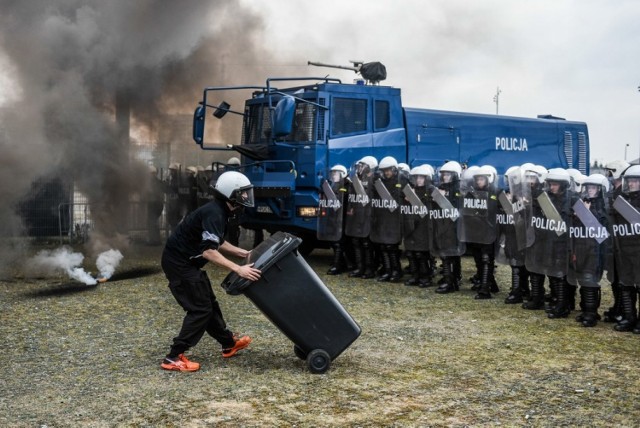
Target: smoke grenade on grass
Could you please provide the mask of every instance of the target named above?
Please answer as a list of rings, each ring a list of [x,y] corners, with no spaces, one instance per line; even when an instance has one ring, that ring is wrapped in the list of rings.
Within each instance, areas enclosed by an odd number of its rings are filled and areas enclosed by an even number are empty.
[[[94,285],[98,282],[81,267],[84,257],[81,253],[73,252],[68,247],[62,247],[52,251],[46,250],[41,251],[30,261],[34,270],[42,272],[46,274],[66,273],[69,277],[87,285]]]
[[[98,282],[104,282],[110,278],[114,273],[117,267],[123,258],[122,253],[117,250],[111,249],[99,254],[99,255],[96,261],[96,265],[99,271]]]

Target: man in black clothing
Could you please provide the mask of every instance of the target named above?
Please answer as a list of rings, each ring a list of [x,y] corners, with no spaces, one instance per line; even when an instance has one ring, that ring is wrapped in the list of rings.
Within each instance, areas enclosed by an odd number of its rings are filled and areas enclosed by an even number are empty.
[[[236,247],[223,239],[230,216],[244,207],[253,207],[253,187],[247,177],[238,172],[231,171],[220,175],[215,186],[215,199],[192,212],[185,217],[168,239],[162,257],[161,265],[169,282],[169,287],[175,299],[186,312],[182,327],[171,348],[161,365],[162,369],[180,371],[197,371],[201,365],[190,361],[184,356],[184,352],[197,344],[206,332],[223,346],[222,356],[228,358],[247,347],[251,341],[251,337],[235,335],[228,329],[206,273],[200,269],[209,261],[233,271],[240,277],[255,281],[260,278],[260,271],[249,265],[240,266],[224,256],[248,257],[249,251]]]

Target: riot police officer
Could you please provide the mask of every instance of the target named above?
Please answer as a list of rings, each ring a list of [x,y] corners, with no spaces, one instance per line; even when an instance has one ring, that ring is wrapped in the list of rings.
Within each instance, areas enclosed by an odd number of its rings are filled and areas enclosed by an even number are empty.
[[[464,243],[458,239],[458,229],[456,223],[459,219],[460,181],[462,169],[459,163],[454,161],[449,161],[442,165],[439,172],[441,181],[431,194],[433,201],[430,211],[431,229],[430,238],[430,246],[432,254],[441,258],[442,262],[442,277],[439,282],[439,286],[435,291],[440,294],[450,293],[459,290],[461,274],[460,261],[460,256],[464,254],[466,248]]]
[[[345,229],[345,235],[351,240],[356,264],[356,269],[349,274],[350,277],[369,279],[374,277],[374,256],[372,244],[369,238],[371,227],[371,221],[372,211],[371,202],[374,174],[378,164],[377,160],[372,156],[365,156],[357,162],[353,170],[347,192],[346,212],[344,225]]]
[[[433,189],[432,180],[434,172],[430,165],[424,164],[410,170],[411,179],[410,184],[405,185],[403,192],[405,196],[405,200],[401,207],[401,211],[403,222],[403,239],[404,247],[409,263],[409,269],[412,277],[405,281],[405,285],[412,286],[427,287],[431,285],[432,275],[431,257],[429,251],[429,191]]]
[[[594,174],[583,179],[581,185],[582,189],[579,201],[573,205],[569,235],[569,244],[570,250],[567,277],[568,282],[575,286],[580,286],[580,305],[582,313],[576,317],[576,321],[581,322],[584,327],[594,327],[599,319],[598,311],[601,296],[599,282],[603,273],[605,261],[605,253],[610,241],[607,229],[609,225],[604,196],[608,189],[608,181],[602,174]]]
[[[348,264],[346,254],[346,244],[343,232],[344,200],[344,196],[347,191],[344,179],[347,177],[347,170],[345,166],[339,164],[332,167],[329,175],[330,181],[325,180],[322,185],[322,189],[320,196],[318,218],[317,239],[330,242],[334,252],[333,262],[327,274],[332,275],[336,275],[341,273],[348,269]]]
[[[603,321],[608,322],[620,322],[623,316],[623,312],[621,302],[621,290],[619,283],[615,259],[617,252],[611,252],[606,262],[607,268],[607,278],[611,285],[613,300],[613,305],[603,313]],[[610,218],[614,215],[613,208],[613,203],[622,192],[622,175],[631,165],[624,160],[616,160],[606,164],[605,169],[606,169],[611,188],[607,196]]]
[[[374,184],[372,203],[372,221],[370,239],[373,243],[379,245],[384,271],[376,280],[382,282],[399,282],[403,275],[400,262],[399,246],[402,240],[401,213],[400,206],[403,199],[402,189],[407,183],[404,175],[400,175],[398,171],[398,164],[395,158],[388,156],[382,159],[378,166],[380,173]]]
[[[461,215],[458,225],[458,233],[460,238],[474,254],[474,259],[479,260],[479,285],[475,299],[491,299],[491,285],[496,282],[493,277],[494,261],[494,245],[496,238],[496,224],[497,198],[494,185],[495,175],[492,169],[484,166],[476,169],[471,173],[472,185],[461,189]]]
[[[613,224],[612,229],[616,245],[615,256],[616,269],[620,288],[620,298],[623,318],[614,327],[616,331],[633,331],[633,333],[640,334],[640,325],[638,318],[637,300],[640,283],[640,265],[637,260],[640,253],[640,191],[640,165],[633,165],[626,170],[622,177],[621,194],[615,199],[612,220]]]

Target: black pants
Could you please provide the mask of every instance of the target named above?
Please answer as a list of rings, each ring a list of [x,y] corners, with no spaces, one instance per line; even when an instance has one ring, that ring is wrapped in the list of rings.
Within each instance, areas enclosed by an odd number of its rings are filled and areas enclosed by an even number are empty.
[[[197,267],[190,264],[164,250],[161,263],[162,268],[169,282],[170,291],[178,303],[186,312],[180,332],[173,340],[173,344],[167,357],[174,358],[197,344],[206,332],[225,348],[232,348],[235,343],[232,332],[227,329],[222,313],[206,273]]]

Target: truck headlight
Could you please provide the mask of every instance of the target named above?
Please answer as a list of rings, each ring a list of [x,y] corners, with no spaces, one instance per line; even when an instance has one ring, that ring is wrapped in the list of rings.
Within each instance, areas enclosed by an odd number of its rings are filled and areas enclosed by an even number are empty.
[[[312,206],[301,206],[297,207],[297,215],[300,217],[317,217],[318,211],[318,207]]]

